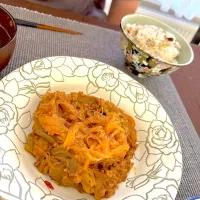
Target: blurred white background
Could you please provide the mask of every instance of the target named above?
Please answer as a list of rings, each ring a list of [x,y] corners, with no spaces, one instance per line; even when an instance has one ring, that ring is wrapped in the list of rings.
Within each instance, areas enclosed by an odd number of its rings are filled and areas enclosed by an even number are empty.
[[[138,13],[147,15],[158,19],[168,24],[173,27],[180,33],[189,41],[187,42],[191,42],[194,36],[197,32],[199,28],[200,24],[200,0],[142,0],[140,1],[140,5],[138,8],[136,12]],[[106,0],[104,11],[107,15],[109,12],[110,8],[112,1],[113,0]]]

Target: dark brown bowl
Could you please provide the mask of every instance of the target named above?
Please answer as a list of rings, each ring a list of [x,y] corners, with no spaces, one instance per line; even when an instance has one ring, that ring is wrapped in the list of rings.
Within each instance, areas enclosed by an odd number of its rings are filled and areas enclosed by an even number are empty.
[[[0,71],[7,66],[13,54],[16,42],[16,38],[17,26],[15,21],[11,14],[6,10],[2,7],[0,5]]]

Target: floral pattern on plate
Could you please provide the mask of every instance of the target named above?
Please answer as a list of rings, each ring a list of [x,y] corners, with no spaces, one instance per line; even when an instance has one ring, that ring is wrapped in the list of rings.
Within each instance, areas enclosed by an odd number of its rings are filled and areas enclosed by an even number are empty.
[[[95,199],[91,196],[86,194],[81,194],[72,188],[60,187],[48,177],[38,172],[34,165],[34,158],[24,150],[24,144],[28,135],[31,131],[32,119],[32,114],[36,108],[41,97],[49,91],[63,90],[67,93],[82,91],[90,95],[94,95],[111,101],[122,109],[127,113],[134,117],[136,124],[138,143],[138,147],[135,154],[134,160],[136,171],[133,169],[129,173],[126,181],[120,184],[116,194],[108,199],[113,200],[157,200],[161,199],[170,200],[175,199],[178,187],[180,183],[182,171],[182,154],[179,140],[170,119],[161,105],[149,91],[136,81],[126,74],[113,67],[97,61],[86,59],[70,57],[51,57],[33,61],[12,72],[0,81],[0,197],[5,199],[14,200],[65,200],[90,200]],[[44,183],[47,179],[55,189],[51,191]]]

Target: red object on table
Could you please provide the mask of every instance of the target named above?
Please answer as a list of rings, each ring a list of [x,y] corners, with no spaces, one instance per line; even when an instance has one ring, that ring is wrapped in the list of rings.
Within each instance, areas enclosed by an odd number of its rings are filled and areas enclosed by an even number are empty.
[[[15,47],[16,42],[16,38],[17,26],[14,19],[10,13],[2,7],[0,7],[0,71],[7,66],[13,54]]]

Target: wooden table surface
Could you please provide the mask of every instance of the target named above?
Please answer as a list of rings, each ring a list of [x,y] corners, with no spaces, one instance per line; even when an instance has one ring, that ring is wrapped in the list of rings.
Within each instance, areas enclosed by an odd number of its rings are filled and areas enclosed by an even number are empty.
[[[200,84],[200,46],[195,45],[191,45],[193,49],[194,53],[194,61],[189,65],[180,69],[172,74],[171,77],[178,92],[181,98],[191,120],[197,132],[200,136]],[[110,23],[92,18],[68,12],[61,10],[48,7],[29,2],[25,0],[0,0],[0,3],[26,8],[30,10],[34,10],[40,12],[53,15],[54,16],[66,18],[71,19],[78,21],[103,27],[115,30],[120,30],[119,25],[110,24]]]
[[[190,118],[196,130],[200,137],[200,46],[195,45],[191,45],[194,53],[194,58],[193,62],[189,65],[182,68],[171,74],[171,77],[181,98]]]

